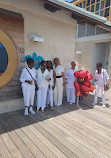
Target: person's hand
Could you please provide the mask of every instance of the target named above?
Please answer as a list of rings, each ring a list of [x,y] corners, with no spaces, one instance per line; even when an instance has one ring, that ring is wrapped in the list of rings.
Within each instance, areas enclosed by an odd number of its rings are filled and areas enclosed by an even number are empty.
[[[64,87],[66,84],[64,80],[63,85]]]
[[[52,88],[53,91],[55,88],[55,84]]]
[[[32,81],[30,81],[26,80],[25,82],[29,84],[32,84]]]
[[[52,80],[50,79],[52,78],[48,78],[48,81]]]
[[[36,84],[36,80],[34,80],[34,84]]]
[[[105,84],[108,88],[109,84],[108,83]]]

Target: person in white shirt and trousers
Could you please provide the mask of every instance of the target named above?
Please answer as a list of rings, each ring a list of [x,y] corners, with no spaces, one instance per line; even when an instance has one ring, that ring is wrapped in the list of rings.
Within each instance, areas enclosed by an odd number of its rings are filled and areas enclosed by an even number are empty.
[[[54,67],[53,67],[56,73],[56,83],[54,91],[54,105],[60,106],[61,104],[62,106],[63,92],[63,87],[65,83],[65,79],[63,66],[60,64],[60,62],[59,58],[54,58],[54,62],[53,60],[54,63]]]
[[[71,62],[71,68],[67,70],[65,78],[66,82],[66,90],[67,98],[67,102],[71,104],[75,103],[76,97],[75,92],[75,88],[74,83],[76,80],[76,76],[75,78],[74,74],[77,70],[76,68],[75,70],[76,63],[75,62]]]
[[[31,58],[29,58],[25,61],[27,61],[28,67],[24,68],[23,68],[20,78],[20,82],[22,82],[22,90],[24,99],[24,103],[25,107],[24,115],[28,115],[28,107],[30,107],[29,111],[31,114],[35,114],[35,112],[33,110],[34,98],[35,94],[35,90],[36,76],[36,69],[34,67],[34,60]]]
[[[43,112],[46,106],[46,104],[47,92],[50,79],[50,74],[48,70],[47,71],[47,66],[46,61],[41,61],[41,65],[39,69],[37,71],[37,82],[38,88],[37,95],[37,99],[36,103],[37,111],[41,108],[41,109]]]
[[[47,61],[47,68],[50,74],[51,81],[50,79],[48,88],[47,97],[47,105],[51,104],[50,105],[51,109],[55,109],[53,107],[53,92],[55,88],[56,80],[56,74],[54,70],[53,69],[52,62],[51,61]]]
[[[106,99],[105,95],[104,86],[105,84],[108,85],[109,77],[107,71],[104,69],[102,69],[102,63],[97,63],[96,66],[97,70],[95,72],[95,77],[94,77],[96,88],[95,92],[94,101],[93,105],[97,104],[98,92],[99,94],[100,87],[101,89],[102,99],[102,103],[103,107],[106,107]]]

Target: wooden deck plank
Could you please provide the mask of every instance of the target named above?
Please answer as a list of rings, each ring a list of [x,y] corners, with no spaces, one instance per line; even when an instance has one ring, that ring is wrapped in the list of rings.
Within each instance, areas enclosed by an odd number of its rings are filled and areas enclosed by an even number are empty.
[[[4,117],[1,119],[3,123],[4,127],[8,133],[8,131],[12,131],[10,132],[9,133],[9,134],[11,138],[16,145],[18,147],[24,158],[35,158],[35,157],[31,152],[24,142],[23,143],[22,138],[20,138],[18,134],[16,132],[15,128],[18,128],[13,121],[13,120],[10,119],[10,113],[8,116],[7,114],[2,116]]]
[[[18,117],[13,114],[12,118],[17,125],[21,130],[19,132],[18,130],[16,131],[19,135],[20,137],[22,134],[22,139],[24,142],[28,147],[33,154],[36,158],[47,158],[45,156],[39,149],[33,140],[34,138],[35,140],[35,137],[32,133],[32,131],[31,133],[27,126],[26,124],[26,126],[22,126],[22,122],[17,118]]]
[[[10,137],[8,133],[5,132],[7,132],[2,125],[1,124],[1,118],[0,121],[0,128],[2,128],[2,130],[4,129],[4,131],[2,131],[4,134],[1,134],[1,138],[2,138],[6,146],[10,152],[12,156],[12,157],[17,158],[23,158],[23,156],[20,152],[19,150]],[[0,116],[1,116],[1,115],[0,114]]]
[[[108,151],[109,149],[109,144],[107,144],[107,143],[102,141],[101,138],[101,136],[96,134],[92,131],[78,123],[79,122],[73,121],[70,117],[66,116],[68,117],[61,116],[60,118],[59,116],[59,119],[64,120],[67,125],[72,127],[74,129],[71,131],[75,130],[78,132],[76,133],[80,133],[78,134],[85,136],[83,137],[88,138],[91,140],[89,142],[93,141],[98,144],[107,149]]]
[[[70,105],[65,102],[63,106],[57,107],[53,110],[46,108],[44,113],[40,111],[33,115],[29,114],[28,116],[23,116],[23,110],[18,111],[0,115],[0,144],[2,147],[0,151],[0,158],[24,157],[25,158],[84,158],[110,158],[111,156],[111,107],[103,109],[101,106],[96,106],[92,107],[86,97],[81,103],[81,109],[78,109],[76,105]]]
[[[95,122],[99,124],[99,127],[101,124],[102,128],[106,129],[104,130],[109,132],[111,128],[111,121],[109,120],[111,120],[109,116],[109,118],[107,117],[108,118],[104,117],[104,115],[103,114],[99,114],[99,111],[97,114],[97,112],[93,110],[93,111],[88,110],[84,112],[84,111],[81,110],[80,112],[79,110],[79,114],[81,112],[81,114],[82,114],[90,120]]]
[[[49,140],[51,141],[49,142],[52,142],[65,156],[65,157],[69,158],[67,157],[72,158],[76,158],[77,156],[73,154],[70,150],[67,150],[69,149],[58,140],[54,137],[48,132],[47,133],[46,129],[44,129],[41,125],[40,127],[39,123],[37,123],[33,125],[38,131],[42,134]],[[22,117],[22,119],[23,119],[22,115],[20,118]],[[25,120],[24,121],[25,123]]]
[[[41,133],[43,132],[40,132],[36,127],[35,129],[34,125],[30,125],[29,127],[28,125],[29,130],[31,130],[32,134],[35,134],[38,138],[39,136],[39,138],[52,152],[53,153],[58,157],[65,158],[67,157],[58,149],[58,147],[57,147],[52,143],[54,142],[49,140],[51,139],[48,139],[48,138],[44,136],[45,135]],[[28,122],[25,117],[24,119],[24,116],[22,116],[17,113],[16,114],[17,119],[19,119],[23,121],[22,123],[23,123],[25,127],[28,123]],[[31,124],[33,124],[32,122]]]
[[[87,113],[85,113],[81,111],[80,112],[79,114],[76,112],[75,111],[74,116],[74,117],[78,118],[79,115],[79,118],[83,124],[84,122],[85,124],[85,125],[89,126],[95,130],[95,131],[99,133],[107,139],[109,139],[111,142],[111,140],[108,136],[108,133],[111,131],[102,125],[101,126],[98,122],[97,123],[95,118],[95,122],[93,119],[93,121],[89,118],[88,120],[87,116],[88,118]],[[70,113],[72,117],[73,114],[71,113]]]
[[[47,158],[56,158],[56,156],[49,150],[47,146],[43,144],[39,138],[40,137],[36,137],[33,139],[30,140],[34,140],[35,145],[37,145],[37,146],[43,153]],[[9,124],[10,122],[12,125],[12,120],[10,121],[9,123],[9,118],[8,120]],[[14,125],[14,122],[13,123]],[[27,157],[27,156],[26,155],[26,157]],[[29,155],[29,157],[30,157],[30,156]]]
[[[1,137],[0,138],[0,158],[12,158],[11,154],[10,153],[6,146]]]
[[[107,131],[106,133],[104,126],[99,125],[101,124],[96,123],[96,120],[95,122],[90,120],[90,119],[85,118],[85,113],[84,116],[80,113],[82,112],[79,113],[81,114],[77,114],[77,110],[73,112],[73,111],[70,112],[70,116],[69,114],[68,112],[70,111],[68,110],[67,109],[67,108],[68,107],[59,107],[58,111],[59,109],[59,111],[62,110],[62,114],[64,110],[66,113],[66,109],[68,111],[67,112],[67,114],[65,115],[69,116],[74,120],[76,119],[76,121],[80,123],[82,126],[84,123],[84,126],[97,133],[105,139],[107,140],[107,143],[108,141],[110,146],[111,142],[111,138],[109,138],[108,133]],[[78,109],[80,110],[78,111],[82,111],[83,110]]]
[[[49,128],[50,126],[50,132],[53,133],[51,129],[53,129],[56,133],[53,134],[55,135],[56,134],[57,135],[58,134],[65,139],[65,140],[68,145],[68,141],[69,142],[73,145],[72,151],[73,150],[78,157],[85,157],[83,158],[87,157],[94,158],[97,156],[95,155],[82,145],[72,138],[73,137],[69,135],[59,128],[57,127],[59,126],[55,126],[53,122],[53,119],[48,119],[43,121],[43,127],[45,123]],[[39,114],[38,119],[40,119],[40,115]],[[70,146],[69,148],[71,149]],[[40,123],[41,125],[41,122]]]
[[[39,122],[39,124],[44,128],[57,139],[61,142],[70,150],[75,154],[72,156],[76,155],[77,155],[77,156],[82,158],[83,157],[84,158],[88,156],[83,152],[80,151],[75,145],[71,143],[66,139],[68,136],[67,134],[66,136],[64,132],[64,134],[59,132],[60,130],[56,125],[56,129],[53,128],[54,126],[49,120],[49,119],[42,121]],[[43,117],[40,115],[41,114],[40,112],[38,116],[37,114],[36,117],[37,120],[42,120]],[[30,118],[34,119],[35,119],[35,117],[33,118],[33,116]]]
[[[56,122],[54,122],[56,126],[58,125],[59,127],[58,123],[59,124],[61,125],[61,129],[65,131],[66,132],[68,132],[66,133],[73,137],[74,134],[74,140],[75,138],[77,142],[78,140],[80,144],[81,142],[81,145],[83,145],[88,149],[93,152],[93,153],[99,157],[99,156],[103,157],[110,156],[111,154],[111,152],[105,149],[98,144],[93,141],[87,137],[84,137],[84,135],[80,135],[80,133],[79,133],[75,130],[69,126],[65,125],[66,124],[59,119],[57,120],[58,119],[54,120]],[[107,154],[104,154],[105,153]]]

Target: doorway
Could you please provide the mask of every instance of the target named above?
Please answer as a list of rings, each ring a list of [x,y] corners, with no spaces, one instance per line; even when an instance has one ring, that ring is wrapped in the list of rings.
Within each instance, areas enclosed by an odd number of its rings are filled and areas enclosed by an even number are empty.
[[[102,67],[108,71],[109,56],[110,50],[110,42],[105,42],[101,43],[97,43],[93,45],[92,53],[91,62],[90,69],[93,75],[94,76],[96,68],[96,64],[97,62],[101,62],[103,66]]]

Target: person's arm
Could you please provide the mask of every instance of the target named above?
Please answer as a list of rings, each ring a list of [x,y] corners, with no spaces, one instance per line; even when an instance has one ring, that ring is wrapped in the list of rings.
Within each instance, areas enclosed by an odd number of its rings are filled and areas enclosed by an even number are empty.
[[[109,76],[106,70],[105,71],[105,76],[107,80],[106,82],[107,86],[109,82]]]
[[[97,71],[95,72],[94,81],[98,81],[97,76]]]
[[[23,69],[20,77],[20,82],[23,82],[21,83],[25,82],[25,69]]]
[[[65,79],[69,78],[68,77],[68,69],[65,76]]]
[[[63,85],[65,85],[65,74],[66,73],[62,72],[63,81]]]
[[[22,71],[20,78],[20,82],[24,83],[25,82],[29,84],[32,84],[32,81],[30,81],[26,80],[26,71],[28,70],[25,70],[25,67]]]
[[[54,84],[52,88],[54,90],[56,82],[56,74],[54,70],[53,69],[53,74]]]

